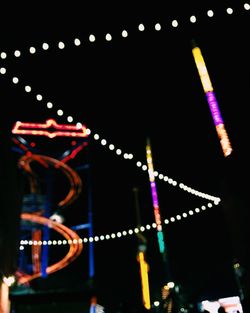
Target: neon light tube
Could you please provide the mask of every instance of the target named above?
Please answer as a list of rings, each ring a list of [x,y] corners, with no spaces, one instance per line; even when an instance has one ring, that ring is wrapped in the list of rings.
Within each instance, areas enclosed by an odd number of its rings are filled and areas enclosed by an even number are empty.
[[[220,142],[223,152],[225,157],[229,156],[233,151],[224,124],[216,98],[205,63],[203,56],[199,47],[195,46],[192,50],[193,55],[203,88],[206,95],[207,101],[209,105],[210,110]]]
[[[87,130],[85,126],[77,127],[79,126],[73,125],[61,124],[57,124],[55,120],[51,119],[47,119],[46,123],[25,123],[18,121],[15,124],[12,130],[12,133],[15,134],[43,136],[46,136],[50,138],[53,138],[57,136],[74,137],[87,137]]]
[[[138,255],[138,261],[139,259],[141,278],[142,288],[143,302],[144,306],[146,309],[150,309],[151,306],[150,301],[149,283],[148,278],[148,265],[146,261],[145,260],[144,254],[141,250]]]
[[[146,156],[148,167],[148,171],[151,189],[153,204],[154,210],[154,214],[156,225],[158,241],[160,252],[163,253],[165,252],[164,235],[163,237],[162,226],[160,211],[156,186],[155,182],[154,171],[152,155],[150,142],[148,138],[147,142],[146,149]]]

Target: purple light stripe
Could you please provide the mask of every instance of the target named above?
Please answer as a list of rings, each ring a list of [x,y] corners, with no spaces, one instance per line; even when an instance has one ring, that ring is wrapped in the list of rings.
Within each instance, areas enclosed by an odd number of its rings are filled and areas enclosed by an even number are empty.
[[[210,91],[206,93],[206,95],[209,106],[214,122],[215,126],[219,125],[220,124],[224,124],[218,105],[215,95],[213,91]]]

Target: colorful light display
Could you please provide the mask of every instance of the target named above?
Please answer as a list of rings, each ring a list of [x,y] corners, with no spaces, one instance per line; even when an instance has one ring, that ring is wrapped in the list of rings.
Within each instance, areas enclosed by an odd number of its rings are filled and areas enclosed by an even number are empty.
[[[148,265],[145,259],[145,256],[143,251],[139,251],[138,255],[138,259],[140,266],[141,280],[142,286],[142,290],[143,304],[146,309],[150,309],[151,306],[150,301],[149,283],[148,278]]]
[[[225,157],[229,156],[233,151],[224,124],[216,98],[205,63],[204,59],[201,52],[200,48],[195,45],[192,50],[193,55],[198,71],[206,96],[215,126],[220,142],[223,152]]]
[[[159,248],[160,252],[164,254],[165,252],[165,247],[164,238],[162,230],[162,225],[160,211],[158,199],[157,190],[155,180],[153,162],[151,148],[150,141],[151,140],[147,139],[146,150],[146,156],[148,167],[148,171],[151,189],[153,204],[154,210],[154,214],[156,225],[157,233]]]
[[[14,134],[31,135],[35,135],[46,136],[50,138],[53,138],[57,136],[74,137],[87,137],[87,130],[85,126],[77,127],[79,126],[73,125],[61,124],[57,124],[55,120],[51,119],[47,119],[46,123],[25,123],[18,121],[15,124],[12,130],[13,135]]]
[[[35,215],[37,214],[21,213],[21,219],[25,221],[30,221],[28,222],[44,225],[54,230],[60,234],[69,242],[70,242],[69,246],[69,250],[67,254],[59,261],[51,265],[46,268],[46,273],[49,274],[53,273],[67,266],[77,258],[80,254],[83,248],[83,244],[79,237],[76,233],[66,226],[62,224],[55,222],[48,218],[43,216]],[[18,284],[24,284],[34,279],[42,276],[42,271],[37,272],[33,272],[32,274],[22,273],[18,279]]]
[[[150,309],[151,307],[150,297],[149,278],[148,279],[149,266],[146,260],[146,256],[145,255],[147,247],[147,241],[145,237],[142,233],[137,233],[137,236],[139,240],[137,259],[140,265],[140,274],[142,290],[142,300],[143,304],[146,309]],[[134,190],[135,200],[135,205],[137,214],[138,228],[141,226],[140,219],[140,213],[138,195],[138,189],[134,187],[133,192]]]
[[[69,245],[69,251],[61,260],[54,264],[48,265],[48,245],[37,244],[33,244],[31,250],[31,257],[32,263],[27,266],[24,254],[21,255],[20,270],[15,273],[18,277],[18,284],[26,284],[30,281],[39,277],[45,277],[65,267],[76,259],[80,254],[83,247],[82,240],[73,229],[63,225],[63,221],[55,220],[55,216],[71,204],[76,200],[82,191],[82,182],[78,173],[65,163],[69,160],[74,158],[82,149],[88,145],[87,139],[88,133],[85,126],[69,125],[64,124],[59,125],[52,118],[43,123],[27,123],[17,122],[12,130],[12,134],[21,134],[35,136],[45,136],[52,138],[59,136],[68,137],[80,137],[80,144],[75,140],[71,142],[72,147],[63,153],[60,160],[48,156],[33,153],[30,149],[33,146],[27,142],[20,136],[12,139],[19,149],[18,152],[24,154],[18,161],[19,168],[23,169],[28,175],[30,186],[30,194],[26,197],[30,202],[26,202],[22,209],[21,219],[24,221],[22,225],[30,230],[33,243],[41,243],[44,241],[48,241],[51,229],[65,237]],[[40,164],[42,170],[48,170],[52,167],[63,172],[69,181],[69,190],[65,197],[57,203],[52,215],[51,216],[50,206],[46,201],[39,202],[41,189],[40,183],[32,165],[33,162]],[[89,276],[93,278],[94,272],[93,243],[89,244]],[[89,222],[86,226],[92,236],[91,206],[89,204]],[[32,273],[27,274],[26,269],[32,264]],[[38,203],[43,205],[38,207]],[[41,228],[41,225],[46,226]],[[37,226],[32,224],[38,224]]]

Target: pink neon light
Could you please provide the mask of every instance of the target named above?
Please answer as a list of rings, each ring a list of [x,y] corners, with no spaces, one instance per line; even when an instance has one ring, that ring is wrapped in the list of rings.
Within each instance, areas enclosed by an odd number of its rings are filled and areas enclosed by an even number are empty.
[[[86,137],[88,136],[87,132],[87,128],[83,125],[79,127],[75,125],[59,124],[57,124],[55,120],[51,119],[47,119],[46,123],[25,123],[18,121],[15,124],[12,130],[13,135],[14,134],[31,135],[42,136],[46,136],[50,138],[53,138],[57,136],[74,137]]]
[[[86,142],[85,142],[73,150],[70,154],[63,159],[62,158],[61,162],[65,163],[70,159],[76,158],[75,157],[77,154],[79,152],[86,146],[89,144]]]
[[[214,122],[215,126],[219,125],[220,124],[224,124],[223,119],[222,119],[218,104],[216,99],[215,94],[213,91],[208,91],[206,94],[207,99],[209,106]]]

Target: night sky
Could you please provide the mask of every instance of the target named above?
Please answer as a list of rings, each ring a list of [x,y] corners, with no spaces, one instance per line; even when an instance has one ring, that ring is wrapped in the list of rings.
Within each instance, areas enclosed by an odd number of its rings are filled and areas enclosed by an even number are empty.
[[[94,234],[98,236],[136,228],[138,224],[136,213],[134,188],[138,189],[141,225],[152,224],[154,219],[150,186],[147,172],[136,166],[137,159],[146,165],[146,140],[150,139],[155,170],[196,190],[221,198],[220,204],[200,213],[163,226],[167,252],[172,277],[180,287],[180,292],[190,303],[234,295],[238,292],[232,269],[233,260],[238,257],[246,268],[249,261],[247,244],[249,213],[247,209],[247,189],[245,185],[248,168],[247,147],[248,137],[248,75],[250,68],[249,47],[245,39],[249,25],[249,11],[245,10],[241,1],[221,2],[202,7],[193,6],[180,11],[177,5],[170,5],[163,9],[163,5],[114,7],[112,12],[97,6],[98,10],[87,8],[80,11],[78,7],[60,7],[60,11],[32,9],[33,14],[13,14],[1,21],[0,49],[8,55],[0,60],[2,68],[7,68],[6,74],[0,75],[0,98],[8,126],[19,120],[26,122],[43,122],[52,117],[59,123],[67,123],[67,116],[72,116],[75,123],[81,122],[91,129],[89,144],[69,165],[76,169],[89,164],[90,179],[85,170],[79,171],[83,181],[83,192],[75,205],[65,211],[66,222],[69,227],[87,221],[88,188],[91,188]],[[122,303],[137,304],[141,302],[139,265],[136,259],[138,248],[138,238],[134,235],[96,242],[94,246],[95,256],[95,282],[99,303],[110,310],[118,308]],[[202,52],[220,109],[233,149],[232,156],[224,158],[192,54],[192,40],[196,41]],[[197,197],[156,178],[159,203],[163,220],[208,204],[208,200]],[[88,279],[88,244],[84,244],[83,254],[66,269],[52,275],[44,282],[34,283],[34,288],[61,288],[84,285]],[[160,293],[160,285],[165,281],[155,228],[143,233],[147,241],[146,255],[150,267],[149,276],[153,301]],[[70,140],[59,140],[55,146],[43,139],[37,139],[38,151],[58,157],[70,146]],[[134,155],[133,160],[126,160],[106,147],[111,143],[123,151]],[[55,202],[66,189],[60,176],[56,173]],[[109,143],[104,147],[92,137],[97,133]],[[215,15],[211,18],[205,15],[209,8],[214,9]],[[171,21],[176,18],[179,22],[178,28],[171,27]],[[193,14],[197,16],[197,22],[193,24],[188,19]],[[231,15],[225,13],[228,5],[235,9]],[[95,34],[96,42],[89,42],[89,34]],[[82,40],[79,47],[74,45],[74,38]],[[30,93],[24,92],[27,84],[33,88]],[[141,22],[146,27],[143,32],[137,28]],[[36,54],[29,53],[29,47],[36,47]],[[112,41],[104,40],[107,33],[112,35]],[[21,50],[20,58],[13,55],[15,50]],[[121,33],[126,28],[129,37],[122,37]],[[162,26],[160,31],[153,29],[158,22]],[[56,114],[58,109],[65,111],[63,117]],[[42,49],[43,43],[49,43],[49,50]],[[64,41],[65,49],[59,49],[57,45]],[[47,101],[55,106],[49,110],[46,106]],[[41,102],[36,99],[37,93],[43,96]],[[18,77],[18,84],[12,82],[12,77]],[[80,236],[88,237],[83,230]]]

